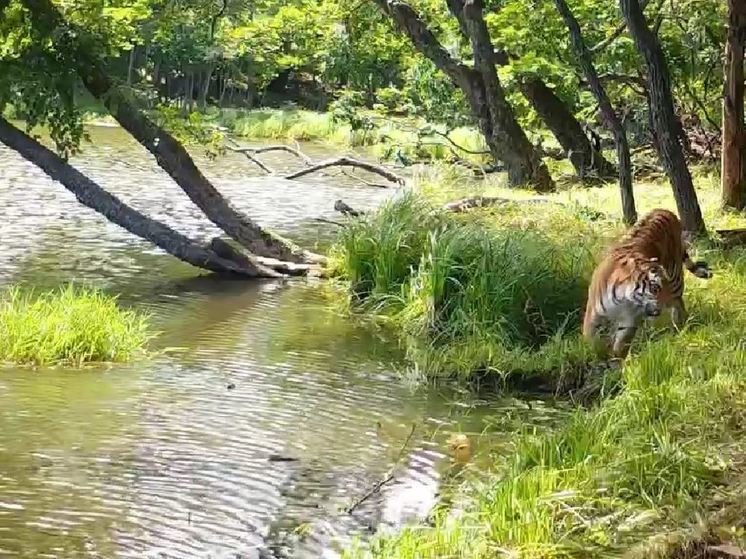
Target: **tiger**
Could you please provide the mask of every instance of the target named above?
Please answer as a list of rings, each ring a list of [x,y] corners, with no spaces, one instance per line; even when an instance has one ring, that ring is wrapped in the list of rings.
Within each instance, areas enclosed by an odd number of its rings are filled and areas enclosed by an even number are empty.
[[[653,209],[634,225],[620,242],[614,245],[594,270],[589,288],[582,329],[584,338],[598,343],[601,327],[609,325],[611,351],[614,358],[623,359],[627,356],[632,340],[644,319],[659,316],[665,308],[670,309],[672,321],[677,331],[682,328],[687,318],[687,311],[683,301],[684,281],[683,267],[698,278],[709,279],[713,274],[705,261],[692,262],[685,247],[680,219],[672,212],[664,209]]]

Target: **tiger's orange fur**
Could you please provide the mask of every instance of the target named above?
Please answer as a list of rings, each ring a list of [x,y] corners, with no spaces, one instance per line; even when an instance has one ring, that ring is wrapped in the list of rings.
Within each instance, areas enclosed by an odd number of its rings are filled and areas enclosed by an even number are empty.
[[[684,286],[683,267],[696,276],[703,278],[712,277],[705,262],[692,263],[683,242],[681,224],[677,216],[668,210],[655,209],[642,218],[617,245],[612,248],[594,271],[589,288],[582,333],[586,339],[597,339],[598,333],[604,323],[611,324],[612,352],[615,357],[625,357],[639,325],[645,317],[657,316],[665,308],[670,308],[675,326],[680,329],[686,319],[686,310],[682,299]]]

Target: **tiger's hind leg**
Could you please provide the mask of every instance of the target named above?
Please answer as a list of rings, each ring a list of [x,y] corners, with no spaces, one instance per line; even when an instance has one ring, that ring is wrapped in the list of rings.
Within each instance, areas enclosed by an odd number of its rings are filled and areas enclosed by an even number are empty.
[[[674,300],[671,304],[671,316],[673,324],[677,331],[681,331],[686,322],[688,315],[683,299],[680,297]]]

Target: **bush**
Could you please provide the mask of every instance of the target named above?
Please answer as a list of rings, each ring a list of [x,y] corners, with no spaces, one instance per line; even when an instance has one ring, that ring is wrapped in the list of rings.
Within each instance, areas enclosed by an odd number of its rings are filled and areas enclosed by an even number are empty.
[[[53,365],[60,364],[78,366],[88,362],[126,362],[142,350],[149,338],[147,318],[132,311],[120,309],[115,298],[91,290],[68,287],[57,291],[38,294],[16,288],[10,288],[0,296],[0,361],[34,365]]]

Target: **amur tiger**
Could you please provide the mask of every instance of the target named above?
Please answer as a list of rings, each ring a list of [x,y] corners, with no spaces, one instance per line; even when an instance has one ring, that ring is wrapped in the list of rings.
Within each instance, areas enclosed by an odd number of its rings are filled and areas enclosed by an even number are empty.
[[[706,262],[692,262],[684,246],[681,223],[675,213],[662,209],[655,209],[642,218],[617,245],[613,247],[595,269],[589,289],[583,326],[583,335],[587,340],[598,341],[601,328],[608,325],[613,357],[626,358],[631,343],[640,325],[645,318],[659,316],[664,308],[670,308],[673,324],[680,330],[688,315],[683,301],[684,281],[683,266],[698,278],[710,278],[712,275]]]

